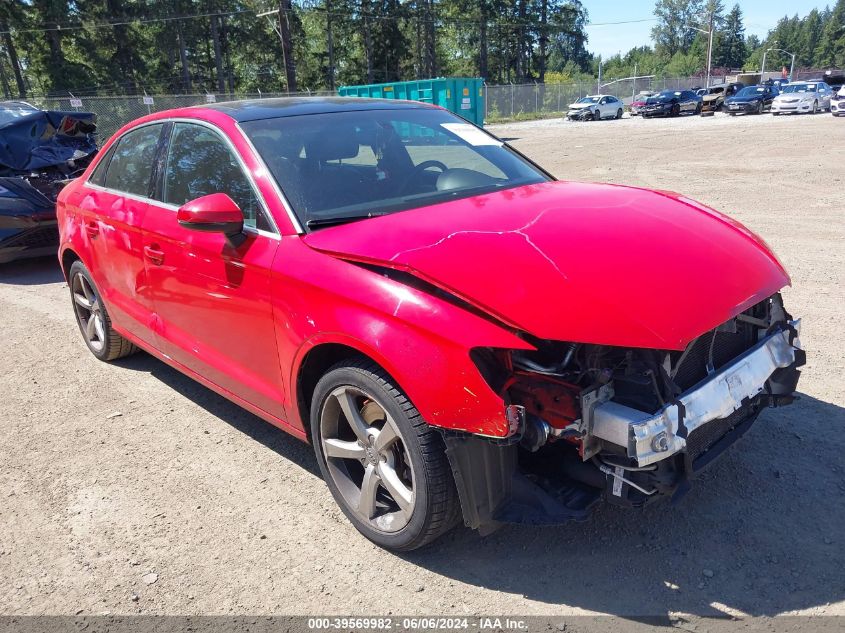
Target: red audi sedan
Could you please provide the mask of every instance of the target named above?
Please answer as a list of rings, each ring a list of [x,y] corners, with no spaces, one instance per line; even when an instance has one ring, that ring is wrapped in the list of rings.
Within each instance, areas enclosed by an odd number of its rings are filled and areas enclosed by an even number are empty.
[[[294,436],[312,443],[325,481],[344,513],[367,538],[389,549],[408,550],[426,544],[460,522],[486,533],[503,523],[553,524],[585,519],[599,500],[632,507],[686,491],[694,475],[746,431],[764,407],[791,403],[804,355],[798,337],[800,323],[785,310],[779,292],[790,278],[762,239],[729,218],[677,194],[620,186],[558,181],[497,138],[438,107],[413,102],[317,98],[234,102],[157,113],[128,124],[108,141],[83,176],[66,187],[59,196],[60,256],[80,330],[91,353],[107,362],[143,349]]]

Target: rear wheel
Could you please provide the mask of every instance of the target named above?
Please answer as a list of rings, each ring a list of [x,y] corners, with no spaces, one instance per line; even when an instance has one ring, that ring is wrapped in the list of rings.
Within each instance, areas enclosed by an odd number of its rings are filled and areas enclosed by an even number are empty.
[[[623,109],[619,108],[617,112],[615,117],[617,120],[622,118],[623,116]]]
[[[385,548],[401,551],[416,549],[432,541],[454,527],[460,516],[460,507],[451,471],[439,433],[428,425],[388,375],[374,363],[362,358],[338,364],[324,375],[315,388],[311,417],[312,439],[321,471],[330,491],[346,516],[365,537]]]
[[[114,330],[105,305],[91,277],[90,273],[81,261],[76,261],[71,266],[69,272],[69,284],[74,310],[79,328],[90,351],[100,360],[109,361],[124,357],[137,352],[138,348]]]
[[[698,103],[695,110],[695,114],[697,115],[701,113],[702,109],[702,104],[700,103]]]
[[[680,115],[680,108],[679,104],[674,104],[671,109],[671,116],[676,117]]]

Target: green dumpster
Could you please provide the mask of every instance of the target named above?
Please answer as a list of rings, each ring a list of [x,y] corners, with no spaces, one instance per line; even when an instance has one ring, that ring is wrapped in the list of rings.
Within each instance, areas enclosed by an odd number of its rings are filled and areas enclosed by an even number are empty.
[[[340,87],[339,92],[341,96],[411,100],[439,105],[480,126],[483,126],[485,109],[483,80],[479,78],[445,78],[378,84]]]

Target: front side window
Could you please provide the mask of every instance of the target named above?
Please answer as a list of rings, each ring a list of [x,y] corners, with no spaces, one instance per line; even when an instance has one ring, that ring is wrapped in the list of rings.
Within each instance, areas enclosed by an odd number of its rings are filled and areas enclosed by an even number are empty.
[[[151,178],[157,147],[163,125],[157,124],[145,126],[131,131],[120,138],[110,156],[104,177],[94,184],[101,184],[110,189],[139,196],[148,197],[150,192]],[[108,155],[103,159],[109,159]]]
[[[162,185],[162,201],[179,207],[192,200],[215,193],[225,193],[236,203],[243,213],[245,226],[266,230],[270,230],[255,192],[230,148],[216,132],[204,126],[190,123],[175,123],[171,134]]]
[[[549,180],[548,176],[494,137],[444,110],[424,108],[351,111],[276,118],[242,122],[241,127],[250,138],[302,223],[312,228],[348,219],[387,214]]]

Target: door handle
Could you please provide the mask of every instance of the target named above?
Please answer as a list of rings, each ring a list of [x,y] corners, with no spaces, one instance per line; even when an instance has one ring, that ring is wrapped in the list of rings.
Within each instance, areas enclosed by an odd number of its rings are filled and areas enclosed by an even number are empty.
[[[164,260],[164,252],[160,250],[155,246],[145,246],[144,249],[145,256],[153,263],[157,265],[161,265]]]
[[[94,221],[89,221],[85,226],[86,233],[92,238],[96,237],[99,233],[99,228],[98,224]]]

